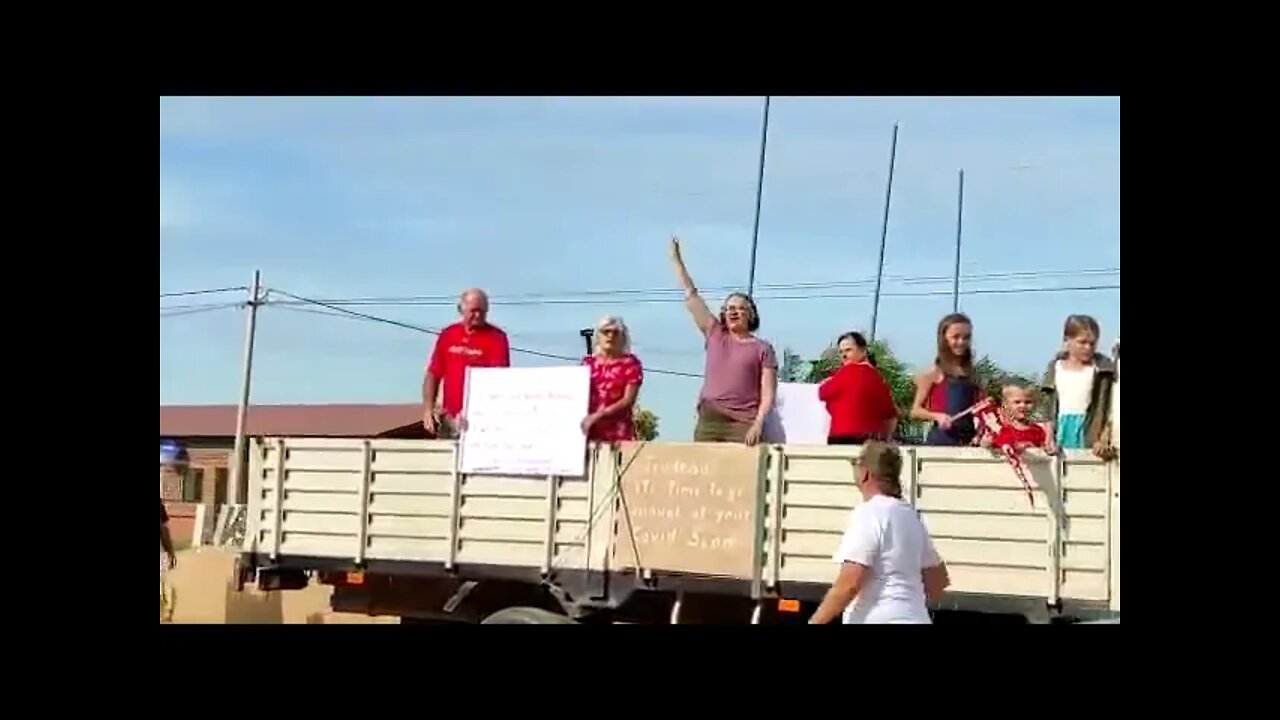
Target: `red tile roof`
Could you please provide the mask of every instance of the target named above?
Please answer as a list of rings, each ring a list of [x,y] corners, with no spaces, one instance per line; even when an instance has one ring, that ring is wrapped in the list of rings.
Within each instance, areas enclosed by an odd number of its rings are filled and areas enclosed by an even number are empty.
[[[264,405],[250,406],[246,418],[246,434],[252,436],[371,437],[422,420],[422,404],[349,405]],[[160,436],[165,437],[235,437],[237,407],[232,405],[205,406],[160,406]]]

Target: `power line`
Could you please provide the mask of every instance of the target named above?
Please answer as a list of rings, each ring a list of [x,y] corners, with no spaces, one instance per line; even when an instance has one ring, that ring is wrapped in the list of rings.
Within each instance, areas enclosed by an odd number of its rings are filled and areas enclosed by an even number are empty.
[[[332,311],[321,308],[314,308],[308,307],[304,304],[287,304],[279,302],[268,302],[267,305],[291,312],[311,314],[328,317],[334,317],[352,320],[367,320],[367,318],[360,316],[354,316],[345,312]]]
[[[400,321],[359,312],[321,301],[292,294],[272,287],[271,292],[308,304],[326,308],[352,317],[412,330],[436,336],[441,335],[441,330],[428,328]],[[543,358],[576,363],[581,361],[580,357],[560,355],[511,346],[509,351]],[[646,372],[651,373],[692,378],[702,378],[698,374],[654,368],[646,368]],[[270,302],[266,305],[278,305],[278,302]]]
[[[273,287],[269,292],[289,298],[303,305],[289,304],[279,300],[262,303],[286,310],[335,317],[363,320],[398,327],[436,336],[440,335],[441,330],[351,310],[337,304],[293,294]],[[1121,287],[1117,284],[1065,287],[978,289],[963,291],[965,295],[1117,290]],[[161,318],[197,314],[222,309],[246,306],[244,302],[178,305],[161,308]],[[512,346],[511,352],[549,359],[577,363],[580,358]],[[834,294],[768,298],[773,299],[831,299],[872,297],[869,293]],[[881,296],[898,297],[926,297],[951,295],[949,290],[920,292],[888,293]],[[700,374],[656,368],[645,368],[648,373],[698,379],[703,378]],[[565,301],[580,304],[591,302],[600,303],[637,302],[633,300],[600,300]],[[670,298],[648,301],[669,302]]]
[[[516,294],[496,297],[498,302],[508,303],[514,300],[532,300],[573,296],[602,296],[668,294],[683,294],[679,288],[661,288],[567,291]],[[965,280],[1026,279],[1072,275],[1118,274],[1120,268],[1101,268],[1099,269],[1019,271],[978,274],[964,276]],[[456,303],[456,295],[418,295],[414,296],[397,296],[338,298],[324,298],[324,301],[337,304],[407,304],[438,301],[451,304]],[[826,289],[864,286],[874,282],[874,277],[864,280],[761,284],[757,286],[763,290]],[[933,284],[952,281],[953,275],[939,276],[887,276],[904,284]],[[733,291],[737,286],[704,286],[704,291]]]
[[[228,292],[247,291],[249,287],[243,286],[207,289],[164,293],[160,293],[160,298],[193,296],[198,295],[215,294]]]
[[[1114,290],[1120,290],[1120,284],[1108,285],[1064,286],[1027,288],[995,288],[968,290],[959,293],[963,295],[1008,294],[1071,292],[1084,292]],[[882,293],[882,297],[924,297],[951,296],[953,291],[949,290],[937,290],[939,291],[916,292]],[[836,294],[820,296],[824,299],[848,299],[873,297],[867,293],[858,294]],[[784,299],[788,300],[809,299],[809,297],[793,296],[791,297],[773,297],[764,299]]]
[[[344,312],[340,312],[321,308],[314,308],[299,304],[265,303],[281,310],[297,313],[302,313],[325,317],[332,317],[355,321],[368,321],[363,317],[353,316]],[[645,344],[636,347],[638,351],[648,354],[690,356],[695,355],[702,356],[701,350],[694,352],[687,348],[677,350]],[[523,332],[506,329],[506,334],[511,338],[527,338],[536,337],[543,338],[551,336],[563,339],[564,335],[563,331],[547,331]]]
[[[526,300],[491,300],[490,304],[494,306],[550,306],[670,304],[684,302],[684,297],[597,298],[538,299]],[[1119,284],[1082,285],[1039,287],[985,288],[965,290],[961,295],[1009,294],[1100,291],[1121,289]],[[450,307],[457,303],[455,298],[449,300],[353,301],[336,300],[320,301],[331,307],[355,306],[410,307]],[[873,297],[873,293],[867,292],[851,293],[817,293],[757,296],[757,301],[784,301],[861,299]],[[899,298],[920,297],[951,296],[952,290],[900,292],[883,292],[880,297],[895,297]],[[298,302],[272,301],[268,304],[282,306],[298,305]]]
[[[282,309],[319,315],[363,320],[408,329],[427,334],[438,336],[441,330],[351,310],[340,305],[301,296],[274,288],[269,291],[303,303],[303,307],[287,304],[280,301],[270,301],[264,304],[278,307]],[[1118,290],[1121,286],[1117,284],[1067,287],[985,289],[968,290],[961,293],[967,295],[1036,293],[1051,292]],[[578,362],[581,358],[527,349],[512,346],[511,352],[567,362]],[[910,293],[883,293],[881,297],[916,297],[949,296],[953,292],[949,290]],[[646,368],[647,372],[678,377],[701,378],[699,374],[655,368]],[[872,297],[869,293],[843,295],[809,296],[794,299],[858,298]],[[317,308],[304,307],[311,304]],[[619,302],[606,300],[602,302]]]
[[[162,307],[160,309],[160,318],[194,315],[217,310],[242,307],[246,304],[242,302],[231,302],[229,303],[217,303]]]
[[[606,289],[550,291],[493,296],[490,304],[512,304],[516,301],[551,299],[561,300],[566,297],[594,297],[652,295],[675,295],[683,303],[683,291],[677,288],[663,287],[659,288]],[[1119,274],[1120,267],[1068,270],[1041,270],[1007,271],[963,275],[965,281],[1031,279],[1082,275],[1086,276]],[[424,305],[439,304],[452,305],[457,302],[456,294],[446,295],[377,296],[362,296],[343,298],[320,298],[325,302],[341,305]],[[756,285],[759,290],[810,290],[858,287],[876,283],[875,278],[846,281],[819,281],[766,284]],[[928,276],[885,276],[885,278],[905,285],[951,283],[954,278],[951,274]],[[737,290],[738,286],[703,286],[703,292],[726,292]],[[770,299],[762,295],[760,299]]]
[[[173,304],[161,305],[159,309],[162,311],[171,310],[181,310],[211,308],[219,308],[232,307],[247,304],[242,301],[233,301],[229,302],[209,303],[195,303]]]

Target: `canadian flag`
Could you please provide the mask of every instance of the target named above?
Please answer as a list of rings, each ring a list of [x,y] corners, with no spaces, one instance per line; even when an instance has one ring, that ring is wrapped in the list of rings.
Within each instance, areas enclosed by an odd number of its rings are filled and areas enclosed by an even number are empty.
[[[996,403],[989,398],[978,403],[966,412],[973,412],[980,435],[986,433],[992,435],[992,447],[1003,455],[1010,465],[1026,491],[1031,507],[1035,507],[1034,494],[1027,466],[1022,458],[1017,436],[1012,427],[1002,424]]]

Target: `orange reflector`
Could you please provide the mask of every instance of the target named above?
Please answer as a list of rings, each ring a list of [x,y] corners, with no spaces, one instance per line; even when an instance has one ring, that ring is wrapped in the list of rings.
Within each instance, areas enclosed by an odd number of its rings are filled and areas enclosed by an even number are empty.
[[[346,583],[352,585],[362,585],[364,582],[364,573],[359,571],[350,571],[346,573]]]
[[[795,613],[800,612],[800,602],[797,600],[779,598],[778,603],[778,612]]]

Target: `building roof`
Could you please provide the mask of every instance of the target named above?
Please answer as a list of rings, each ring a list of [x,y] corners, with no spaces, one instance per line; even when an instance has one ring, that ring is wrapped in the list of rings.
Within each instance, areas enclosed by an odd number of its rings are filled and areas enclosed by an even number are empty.
[[[246,436],[372,437],[422,421],[422,404],[407,404],[251,405],[246,414]],[[160,410],[160,433],[161,437],[226,438],[236,436],[237,407],[233,405],[183,406],[162,406]]]

